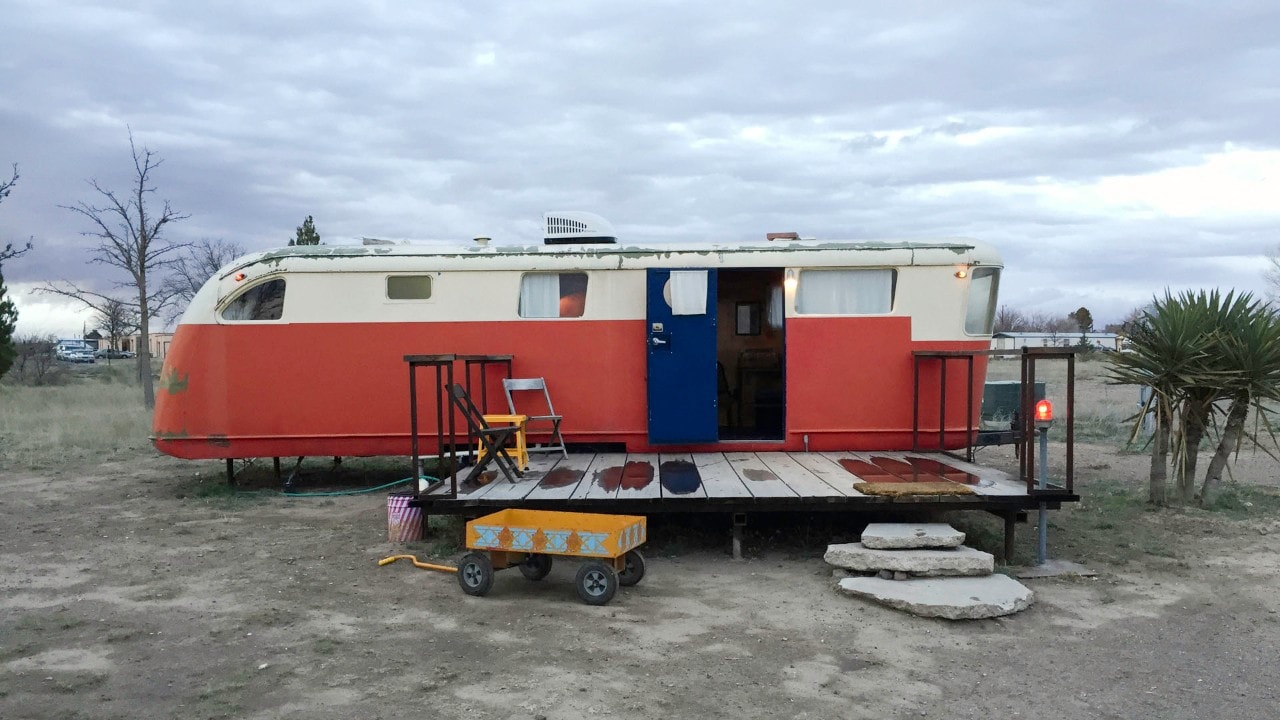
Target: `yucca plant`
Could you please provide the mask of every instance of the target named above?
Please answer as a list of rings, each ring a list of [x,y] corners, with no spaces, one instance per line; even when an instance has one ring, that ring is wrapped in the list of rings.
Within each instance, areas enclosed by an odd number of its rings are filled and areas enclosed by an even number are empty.
[[[1136,417],[1131,441],[1137,437],[1144,415],[1153,414],[1155,422],[1150,470],[1149,502],[1160,505],[1167,503],[1168,457],[1176,409],[1181,405],[1184,389],[1202,384],[1213,335],[1205,332],[1207,326],[1203,310],[1188,292],[1175,297],[1166,292],[1165,296],[1156,300],[1128,330],[1128,352],[1113,354],[1107,380],[1115,384],[1131,384],[1151,387],[1152,395]]]
[[[1174,465],[1179,498],[1186,503],[1194,499],[1196,474],[1201,442],[1219,410],[1218,402],[1230,399],[1228,385],[1237,373],[1237,365],[1230,356],[1219,351],[1223,338],[1231,336],[1250,321],[1259,304],[1247,293],[1237,296],[1233,290],[1221,295],[1218,290],[1182,292],[1172,302],[1182,308],[1190,322],[1198,324],[1198,332],[1209,338],[1197,365],[1182,375],[1183,386],[1178,389],[1178,426],[1172,437]]]
[[[1222,434],[1215,452],[1210,461],[1200,493],[1201,503],[1208,505],[1219,486],[1231,452],[1238,450],[1245,435],[1245,425],[1249,409],[1254,407],[1258,425],[1265,429],[1274,446],[1277,437],[1267,417],[1266,403],[1280,401],[1280,316],[1276,309],[1246,296],[1249,300],[1247,312],[1237,318],[1219,335],[1212,354],[1217,358],[1221,368],[1228,371],[1223,387],[1224,397],[1230,401]]]

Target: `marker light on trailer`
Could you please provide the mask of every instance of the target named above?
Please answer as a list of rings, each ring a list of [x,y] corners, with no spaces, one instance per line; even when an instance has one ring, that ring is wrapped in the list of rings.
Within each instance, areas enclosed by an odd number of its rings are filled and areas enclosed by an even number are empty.
[[[246,277],[245,273],[241,272],[242,273],[238,273],[234,276],[234,280],[237,282],[243,281]]]
[[[1034,417],[1036,425],[1046,427],[1053,422],[1053,411],[1052,404],[1048,399],[1043,399],[1036,403],[1034,411]]]

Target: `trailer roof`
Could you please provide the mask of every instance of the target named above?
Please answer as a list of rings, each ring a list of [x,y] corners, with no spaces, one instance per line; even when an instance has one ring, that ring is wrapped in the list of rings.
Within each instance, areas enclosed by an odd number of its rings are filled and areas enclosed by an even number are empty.
[[[276,265],[280,270],[311,271],[373,270],[389,261],[401,265],[399,258],[443,261],[440,265],[458,269],[548,269],[573,265],[589,268],[615,268],[666,267],[718,265],[729,267],[764,267],[796,264],[815,265],[931,265],[957,263],[1000,265],[999,255],[990,245],[963,237],[931,240],[877,240],[855,241],[791,240],[731,244],[701,243],[512,245],[445,243],[293,246],[259,252],[239,259],[223,270],[223,275],[258,264]],[[849,252],[872,253],[851,263]],[[350,260],[335,266],[323,261]]]

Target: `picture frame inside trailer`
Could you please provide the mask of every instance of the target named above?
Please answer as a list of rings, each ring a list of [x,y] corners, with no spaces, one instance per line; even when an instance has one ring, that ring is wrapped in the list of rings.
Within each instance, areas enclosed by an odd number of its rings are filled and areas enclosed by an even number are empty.
[[[762,304],[758,302],[737,302],[736,307],[736,335],[761,335]]]

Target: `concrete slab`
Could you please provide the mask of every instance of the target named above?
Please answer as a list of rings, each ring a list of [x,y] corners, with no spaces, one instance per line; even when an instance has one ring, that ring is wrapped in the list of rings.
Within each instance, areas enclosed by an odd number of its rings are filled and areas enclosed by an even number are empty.
[[[867,548],[861,543],[829,545],[824,558],[830,565],[860,572],[876,572],[883,570],[906,572],[914,576],[930,577],[939,576],[974,576],[991,574],[994,569],[994,557],[990,554],[966,546],[950,549],[924,549],[886,550]]]
[[[1044,565],[1011,568],[1013,573],[1017,578],[1029,579],[1059,577],[1096,577],[1097,572],[1083,565],[1069,561],[1048,559]]]
[[[864,547],[875,549],[955,548],[963,544],[966,535],[945,523],[870,523],[860,536]]]
[[[993,575],[985,577],[929,578],[901,581],[884,580],[874,577],[845,578],[838,583],[839,589],[846,594],[867,599],[923,617],[937,617],[955,620],[991,618],[1007,615],[1026,609],[1034,600],[1034,593],[1017,581],[1005,575]]]

